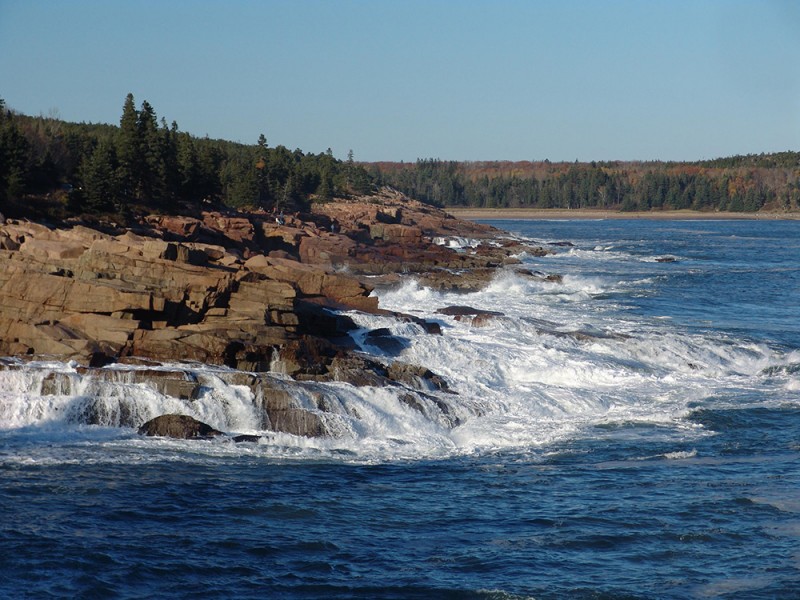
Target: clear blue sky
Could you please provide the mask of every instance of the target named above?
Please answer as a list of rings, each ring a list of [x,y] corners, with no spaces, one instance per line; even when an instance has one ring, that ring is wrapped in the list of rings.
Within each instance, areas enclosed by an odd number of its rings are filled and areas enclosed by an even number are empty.
[[[462,160],[691,160],[738,154],[800,149],[800,3],[796,0],[518,0],[251,0],[0,0],[0,95],[11,108],[27,114],[54,114],[71,121],[118,123],[126,93],[133,92],[138,106],[147,99],[159,114],[189,133],[253,143],[263,131],[269,143],[316,153],[331,148],[340,159],[352,148],[357,160],[412,160],[422,157]]]

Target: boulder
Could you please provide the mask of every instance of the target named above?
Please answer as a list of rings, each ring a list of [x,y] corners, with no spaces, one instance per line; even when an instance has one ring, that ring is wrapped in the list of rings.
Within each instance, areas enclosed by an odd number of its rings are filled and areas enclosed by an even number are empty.
[[[436,310],[436,313],[451,316],[456,320],[469,323],[472,327],[484,327],[496,319],[505,315],[502,312],[479,309],[467,306],[451,306]]]
[[[454,306],[450,306],[436,310],[436,313],[444,315],[458,317],[482,315],[491,316],[503,316],[502,312],[479,309],[468,306],[458,305]]]
[[[243,216],[229,216],[214,212],[207,212],[203,214],[203,225],[212,231],[220,234],[237,245],[245,246],[253,243],[255,236],[255,228],[251,220]]]
[[[340,350],[335,345],[324,339],[309,335],[304,335],[283,345],[278,351],[271,369],[277,372],[293,376],[304,375],[318,375],[326,373],[331,362]]]
[[[324,265],[329,266],[345,265],[350,262],[355,250],[356,242],[345,236],[323,233],[313,236],[306,236],[300,239],[299,246],[299,256],[301,261],[306,264]]]
[[[395,356],[399,354],[404,350],[410,346],[409,342],[405,338],[394,336],[388,328],[380,328],[368,332],[365,337],[365,342],[369,345],[379,349],[388,355]]]
[[[447,383],[443,378],[424,367],[395,361],[388,366],[387,371],[388,377],[392,380],[412,388],[424,391],[450,391]]]
[[[182,239],[194,239],[198,234],[202,225],[201,221],[193,217],[172,215],[156,215],[146,217],[145,222],[158,230]]]
[[[519,269],[515,271],[516,274],[533,280],[551,283],[563,283],[563,276],[559,274],[547,274],[539,271],[535,271],[527,269]]]
[[[199,421],[189,415],[167,414],[155,418],[148,421],[138,428],[139,435],[151,436],[168,437],[182,439],[209,439],[224,434],[209,425]]]
[[[264,416],[263,427],[273,431],[308,437],[318,437],[330,434],[326,425],[317,407],[301,406],[295,395],[290,393],[283,382],[279,382],[267,375],[260,375],[252,387],[254,391],[255,401],[260,408]]]
[[[262,439],[262,436],[249,434],[240,434],[242,435],[237,435],[232,438],[235,443],[258,443],[259,440]]]
[[[446,292],[469,293],[479,291],[484,288],[490,283],[497,273],[495,268],[480,267],[476,268],[456,271],[444,269],[434,270],[415,276],[418,283],[423,286],[439,291]]]

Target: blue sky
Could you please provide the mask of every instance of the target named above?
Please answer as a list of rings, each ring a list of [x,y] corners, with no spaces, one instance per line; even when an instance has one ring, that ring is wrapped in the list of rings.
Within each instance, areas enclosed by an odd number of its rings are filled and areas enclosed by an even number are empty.
[[[54,114],[71,121],[118,123],[126,93],[151,103],[159,116],[196,135],[254,143],[262,131],[270,143],[317,153],[330,147],[340,159],[352,148],[357,160],[414,160],[425,157],[459,160],[691,160],[738,154],[800,149],[800,3],[795,0],[563,0],[559,1],[465,0],[296,0],[292,1],[198,0],[0,0],[0,95],[10,107],[26,114]]]

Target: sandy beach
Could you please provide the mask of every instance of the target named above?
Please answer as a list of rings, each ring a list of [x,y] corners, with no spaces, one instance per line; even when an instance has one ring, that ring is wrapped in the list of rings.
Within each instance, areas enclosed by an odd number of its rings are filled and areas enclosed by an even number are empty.
[[[461,208],[452,207],[444,209],[450,214],[458,218],[474,220],[528,220],[611,219],[693,220],[800,220],[800,212],[761,212],[753,213],[731,212],[704,212],[685,210],[634,212],[624,212],[607,210],[585,209],[574,209],[570,210],[560,209],[514,208]]]

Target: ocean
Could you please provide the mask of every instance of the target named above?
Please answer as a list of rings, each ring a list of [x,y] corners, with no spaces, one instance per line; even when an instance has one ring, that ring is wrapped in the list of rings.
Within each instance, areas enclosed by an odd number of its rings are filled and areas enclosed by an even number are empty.
[[[143,419],[179,409],[228,432],[259,433],[247,389],[219,382],[194,403],[165,398],[142,384],[94,382],[69,363],[39,362],[0,372],[0,598],[182,598],[573,599],[800,599],[800,221],[630,221],[491,221],[512,236],[549,245],[554,255],[518,257],[527,273],[502,272],[484,291],[466,294],[434,292],[409,280],[400,287],[378,291],[381,307],[439,321],[443,335],[428,335],[417,325],[383,316],[351,315],[362,328],[353,335],[364,351],[394,361],[369,343],[366,331],[387,327],[403,344],[399,360],[424,365],[447,380],[451,392],[431,391],[425,411],[408,405],[393,388],[356,388],[344,383],[317,384],[339,407],[326,417],[338,435],[324,440],[269,433],[256,444],[143,438],[120,420],[122,412]],[[503,313],[476,326],[435,312],[453,304]],[[41,395],[41,380],[57,370],[79,383],[69,394]],[[81,417],[86,402],[107,406],[107,421],[89,426]],[[473,241],[451,239],[440,242],[467,249]],[[215,367],[192,366],[213,378]]]

